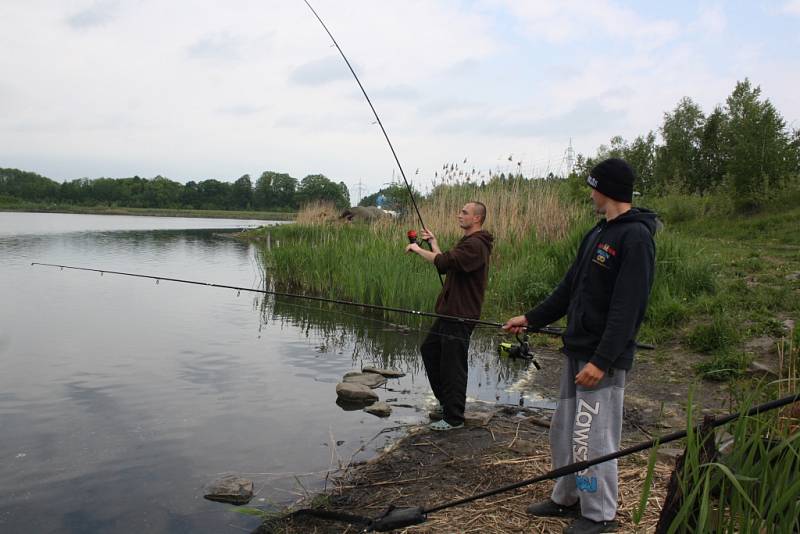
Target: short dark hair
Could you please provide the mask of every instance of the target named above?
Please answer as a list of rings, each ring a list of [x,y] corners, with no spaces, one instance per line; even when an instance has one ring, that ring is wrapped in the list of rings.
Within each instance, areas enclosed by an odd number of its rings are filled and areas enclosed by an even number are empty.
[[[479,201],[469,201],[469,203],[475,205],[477,208],[477,215],[479,215],[481,224],[484,224],[487,214],[487,210],[486,205]]]

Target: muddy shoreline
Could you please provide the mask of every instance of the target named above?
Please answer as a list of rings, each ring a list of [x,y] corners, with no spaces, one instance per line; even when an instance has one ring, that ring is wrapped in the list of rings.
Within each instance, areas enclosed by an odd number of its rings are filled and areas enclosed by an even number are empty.
[[[369,517],[377,517],[389,506],[430,506],[471,495],[545,473],[551,468],[546,424],[551,411],[505,406],[470,405],[468,423],[464,429],[442,433],[432,432],[423,424],[409,428],[408,433],[373,459],[350,467],[332,479],[330,490],[298,504],[295,508],[312,506]],[[500,494],[430,515],[425,523],[401,531],[411,533],[465,532],[486,533],[531,532],[559,532],[568,521],[555,519],[532,519],[524,513],[528,503],[548,497],[553,483],[548,481]],[[671,459],[660,459],[656,466],[653,488],[646,511],[638,526],[633,525],[634,508],[638,507],[647,467],[647,454],[641,453],[620,460],[620,507],[618,517],[623,532],[652,530],[657,522],[672,465]],[[323,533],[360,532],[359,526],[303,516],[287,520],[268,521],[259,529],[259,533]],[[638,428],[625,423],[623,446],[646,438]]]

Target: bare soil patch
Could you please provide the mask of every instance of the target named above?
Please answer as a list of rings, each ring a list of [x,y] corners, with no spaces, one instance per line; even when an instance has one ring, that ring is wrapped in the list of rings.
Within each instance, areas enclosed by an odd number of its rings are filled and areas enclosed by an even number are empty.
[[[513,407],[495,408],[478,412],[471,406],[472,415],[466,428],[443,433],[431,432],[424,424],[413,428],[386,451],[368,462],[353,466],[334,479],[334,486],[323,499],[326,509],[372,517],[378,516],[389,506],[429,506],[470,496],[500,486],[545,473],[551,469],[547,430],[541,424],[548,419],[546,413]],[[549,481],[511,491],[432,514],[424,524],[407,528],[401,532],[416,533],[459,532],[464,533],[560,532],[569,520],[531,518],[525,514],[526,505],[549,496],[553,483]],[[637,527],[632,523],[633,513],[639,502],[647,468],[647,454],[636,454],[620,460],[620,507],[618,518],[624,532],[651,531],[657,521],[672,465],[657,462],[652,491],[644,517]],[[289,520],[265,523],[259,532],[306,533],[360,532],[358,526],[306,517],[299,517]],[[642,437],[636,429],[627,427],[626,445]]]

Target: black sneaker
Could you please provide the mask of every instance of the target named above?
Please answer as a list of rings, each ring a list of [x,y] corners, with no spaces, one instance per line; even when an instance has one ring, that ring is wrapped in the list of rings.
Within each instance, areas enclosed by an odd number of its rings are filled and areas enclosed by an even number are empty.
[[[617,521],[613,520],[607,521],[601,521],[597,522],[581,516],[563,530],[563,534],[598,534],[616,532],[618,525]]]
[[[533,516],[542,517],[555,517],[578,516],[580,511],[579,501],[570,506],[566,506],[556,503],[550,499],[529,505],[526,509],[526,513]]]

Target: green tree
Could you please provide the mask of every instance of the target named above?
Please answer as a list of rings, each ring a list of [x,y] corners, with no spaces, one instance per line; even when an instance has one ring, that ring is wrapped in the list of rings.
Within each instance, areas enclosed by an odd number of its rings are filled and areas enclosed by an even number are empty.
[[[259,209],[265,209],[273,207],[272,190],[272,178],[275,173],[269,171],[265,171],[260,176],[256,182],[254,190],[254,198],[255,206]]]
[[[252,183],[249,174],[245,174],[234,182],[231,188],[231,206],[238,209],[251,209],[254,203],[254,199]]]
[[[336,206],[341,208],[349,206],[349,193],[345,184],[341,182],[338,184],[333,182],[322,174],[307,175],[300,183],[296,193],[296,197],[298,204],[302,205],[314,201],[328,201],[333,202]]]
[[[254,199],[255,205],[258,209],[279,208],[291,208],[296,207],[295,202],[295,195],[297,187],[297,180],[286,173],[279,173],[271,171],[264,171],[256,182],[254,193]]]
[[[274,200],[273,206],[285,208],[293,208],[297,207],[295,196],[298,187],[298,183],[297,179],[285,173],[277,173],[272,177],[271,186],[271,195]]]
[[[701,193],[717,187],[722,181],[725,173],[726,157],[724,146],[723,133],[726,117],[722,109],[718,105],[706,119],[701,136],[696,162],[694,187]]]
[[[30,201],[54,201],[58,199],[60,187],[58,183],[50,179],[35,173],[11,168],[0,168],[0,195],[8,196]]]
[[[741,202],[753,207],[759,203],[758,198],[770,189],[780,185],[780,181],[793,171],[791,139],[784,120],[770,101],[760,99],[761,91],[760,87],[752,85],[748,79],[738,83],[726,102],[726,120],[722,129],[726,156],[726,172],[730,176],[733,191]]]
[[[658,149],[656,165],[654,171],[654,186],[663,187],[675,184],[689,191],[702,190],[696,176],[695,167],[698,157],[705,118],[699,106],[688,97],[683,97],[672,113],[665,113],[660,132],[665,144]]]
[[[230,184],[213,179],[209,179],[203,181],[198,184],[198,192],[199,208],[204,209],[227,209],[230,196]]]
[[[376,206],[377,196],[383,195],[385,200],[382,206],[386,209],[401,212],[411,207],[411,203],[408,190],[405,185],[394,184],[381,189],[370,195],[363,197],[359,203],[360,206]],[[412,188],[412,191],[416,199],[420,197],[420,193]]]
[[[200,206],[199,186],[196,182],[189,180],[184,186],[180,196],[180,202],[182,207],[189,209],[194,209]]]

